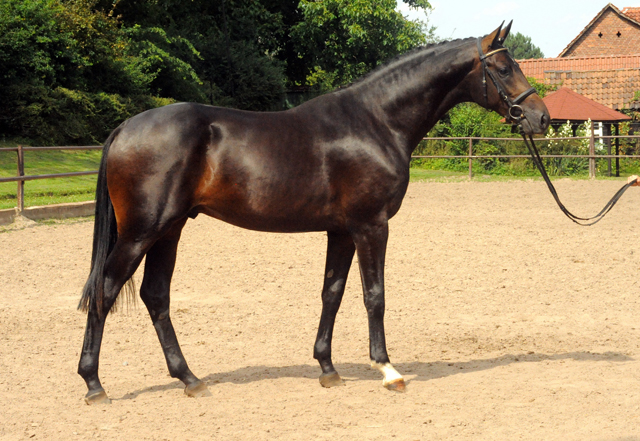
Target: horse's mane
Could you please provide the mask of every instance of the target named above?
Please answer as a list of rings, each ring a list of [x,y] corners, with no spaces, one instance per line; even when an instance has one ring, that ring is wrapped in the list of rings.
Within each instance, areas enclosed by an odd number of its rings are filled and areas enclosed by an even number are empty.
[[[448,40],[416,47],[408,51],[393,57],[379,65],[350,84],[339,87],[338,90],[343,90],[362,83],[381,72],[400,63],[417,56],[426,57],[434,56],[449,49],[457,47],[473,38],[465,38],[463,39]]]

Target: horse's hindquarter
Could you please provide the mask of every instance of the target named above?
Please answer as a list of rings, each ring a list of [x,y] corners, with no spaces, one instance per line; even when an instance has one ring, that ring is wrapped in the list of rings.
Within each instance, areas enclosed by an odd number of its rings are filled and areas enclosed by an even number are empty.
[[[107,162],[107,185],[117,220],[119,234],[123,234],[125,229],[133,235],[150,229],[160,229],[184,215],[190,208],[194,184],[201,172],[203,163],[201,149],[208,141],[208,136],[203,130],[207,123],[197,111],[198,107],[190,104],[175,104],[147,111],[132,117],[119,127],[108,151]]]

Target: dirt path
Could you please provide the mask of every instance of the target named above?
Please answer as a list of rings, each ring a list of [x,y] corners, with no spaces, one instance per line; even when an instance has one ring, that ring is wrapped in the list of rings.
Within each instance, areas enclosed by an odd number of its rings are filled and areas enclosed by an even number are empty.
[[[169,377],[155,333],[141,301],[136,309],[108,317],[99,371],[113,405],[92,408],[84,404],[85,384],[75,372],[82,341],[85,316],[74,310],[89,267],[92,222],[33,226],[0,234],[0,439],[104,440],[390,440],[640,440],[640,190],[631,189],[603,222],[590,228],[578,227],[562,216],[542,182],[412,184],[400,213],[392,220],[387,263],[387,338],[391,360],[408,381],[408,393],[394,394],[382,388],[380,374],[369,367],[366,317],[355,261],[335,330],[333,357],[347,387],[323,390],[318,383],[319,368],[311,354],[321,307],[320,298],[326,240],[324,234],[276,235],[241,230],[203,216],[186,224],[173,283],[172,317],[191,370],[207,382],[213,396],[197,400],[184,397],[181,384]],[[579,214],[591,214],[601,207],[622,183],[563,180],[556,184],[565,204]]]

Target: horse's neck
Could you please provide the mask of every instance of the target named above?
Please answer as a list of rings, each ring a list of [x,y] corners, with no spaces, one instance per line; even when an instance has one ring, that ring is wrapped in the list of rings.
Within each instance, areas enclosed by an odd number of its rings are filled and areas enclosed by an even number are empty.
[[[364,102],[377,108],[382,122],[399,135],[406,149],[413,151],[418,143],[445,113],[458,103],[470,100],[470,95],[463,83],[473,66],[473,52],[468,44],[437,54],[418,54],[402,59],[368,78],[356,86]]]

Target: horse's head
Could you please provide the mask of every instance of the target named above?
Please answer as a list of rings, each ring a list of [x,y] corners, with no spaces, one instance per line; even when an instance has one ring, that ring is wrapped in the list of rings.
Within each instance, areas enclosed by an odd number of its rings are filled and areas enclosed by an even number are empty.
[[[502,25],[492,33],[477,40],[477,64],[473,70],[474,84],[478,85],[472,92],[473,101],[504,116],[507,120],[521,125],[526,134],[541,133],[545,132],[550,122],[550,117],[547,109],[542,100],[528,82],[517,63],[511,56],[503,44],[509,33],[512,22],[503,29]]]

